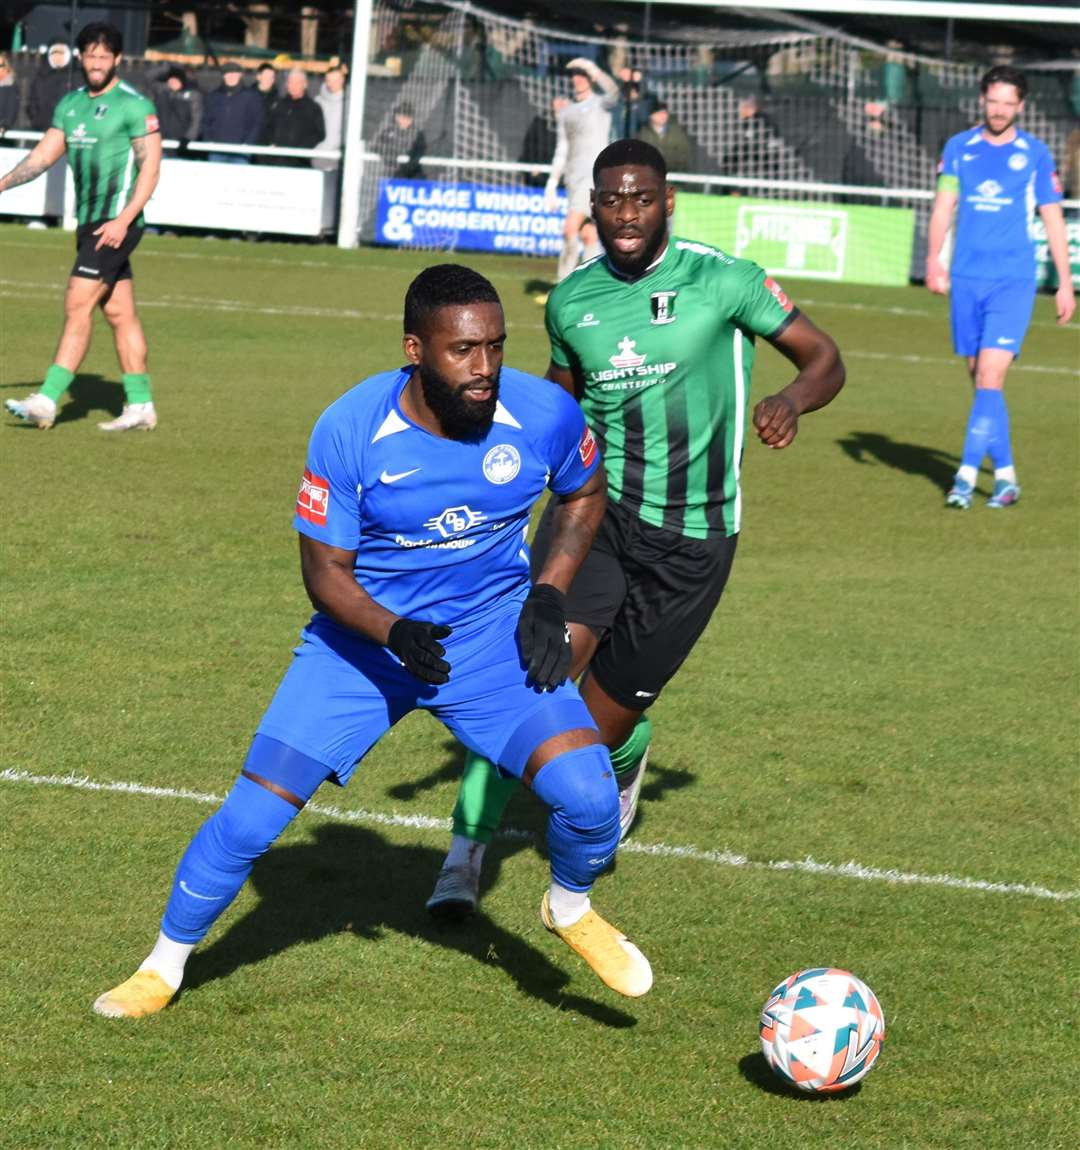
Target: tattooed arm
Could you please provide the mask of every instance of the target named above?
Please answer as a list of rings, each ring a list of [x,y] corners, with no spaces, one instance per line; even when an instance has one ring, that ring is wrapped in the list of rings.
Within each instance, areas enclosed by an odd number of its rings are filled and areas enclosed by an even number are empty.
[[[148,135],[131,139],[131,146],[139,173],[130,200],[117,216],[96,230],[94,234],[99,236],[98,249],[103,246],[118,247],[122,244],[132,223],[136,220],[150,198],[158,182],[162,155],[162,137],[156,132]]]
[[[50,128],[30,153],[22,161],[0,178],[0,193],[7,190],[32,181],[48,169],[65,153],[65,138],[63,132],[55,128]]]

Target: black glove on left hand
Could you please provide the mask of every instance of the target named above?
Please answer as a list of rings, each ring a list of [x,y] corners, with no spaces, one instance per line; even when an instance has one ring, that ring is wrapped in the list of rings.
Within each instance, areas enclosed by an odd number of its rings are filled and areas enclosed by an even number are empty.
[[[533,586],[521,609],[517,631],[518,638],[527,669],[529,681],[543,690],[552,690],[566,679],[570,671],[572,656],[570,636],[566,626],[566,596],[552,585],[541,583]]]

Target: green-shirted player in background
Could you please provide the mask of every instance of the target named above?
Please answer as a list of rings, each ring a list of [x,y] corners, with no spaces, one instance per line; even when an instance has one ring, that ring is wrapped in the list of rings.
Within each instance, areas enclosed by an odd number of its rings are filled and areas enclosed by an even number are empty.
[[[835,342],[800,313],[759,265],[667,233],[675,199],[660,152],[639,140],[621,139],[605,148],[594,161],[592,211],[606,255],[582,265],[551,292],[545,313],[552,354],[547,376],[577,396],[601,449],[608,478],[609,504],[591,551],[576,575],[565,605],[573,649],[572,677],[582,675],[581,692],[610,752],[619,783],[621,835],[625,836],[634,818],[651,736],[647,710],[686,659],[720,599],[732,565],[740,524],[740,467],[746,423],[771,448],[786,448],[796,436],[799,416],[828,404],[843,385],[845,373]],[[462,917],[477,906],[481,857],[518,782],[501,777],[487,761],[469,753],[453,819],[453,841],[427,909],[439,917]],[[794,381],[748,410],[755,335],[765,338],[799,369]],[[543,516],[532,550],[532,565],[542,563],[551,541],[551,517]]]
[[[130,256],[142,236],[142,211],[158,182],[162,146],[154,104],[116,76],[122,53],[122,35],[111,23],[89,23],[76,39],[86,85],[59,100],[49,130],[24,160],[0,179],[0,193],[38,177],[67,153],[77,200],[77,253],[65,294],[65,323],[55,355],[40,390],[21,400],[6,400],[5,405],[14,416],[45,430],[55,423],[58,401],[70,385],[89,348],[95,309],[100,306],[112,329],[126,398],[121,416],[98,425],[104,431],[151,430],[157,423],[147,371],[147,345],[135,305]]]

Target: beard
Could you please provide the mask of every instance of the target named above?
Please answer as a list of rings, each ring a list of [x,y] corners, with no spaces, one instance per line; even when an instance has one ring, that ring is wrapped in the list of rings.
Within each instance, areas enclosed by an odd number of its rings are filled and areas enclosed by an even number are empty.
[[[633,278],[643,273],[656,258],[667,238],[667,227],[662,225],[656,232],[642,247],[637,253],[628,254],[619,252],[613,242],[620,229],[613,232],[610,237],[600,236],[609,263],[622,275]],[[645,235],[640,229],[629,229],[638,234]]]
[[[1007,132],[1016,124],[1018,117],[1013,116],[1006,119],[1003,125],[997,126],[992,125],[988,119],[984,117],[984,121],[983,128],[992,136],[997,137],[1003,135]]]
[[[110,69],[100,84],[94,84],[90,79],[89,75],[84,67],[83,69],[84,79],[88,88],[91,93],[101,91],[107,87],[117,75],[117,68],[115,63]]]
[[[454,440],[472,442],[482,439],[489,429],[495,413],[499,391],[499,378],[497,373],[491,383],[492,394],[486,401],[477,402],[465,398],[464,393],[469,384],[453,386],[436,372],[420,364],[418,370],[423,396],[447,437]]]

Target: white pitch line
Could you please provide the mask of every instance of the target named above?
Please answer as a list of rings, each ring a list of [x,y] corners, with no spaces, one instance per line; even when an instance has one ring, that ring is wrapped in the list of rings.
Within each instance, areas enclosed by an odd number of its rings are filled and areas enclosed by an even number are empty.
[[[260,306],[239,300],[178,296],[165,296],[158,298],[140,298],[139,306],[143,308],[237,313],[304,318],[356,320],[364,322],[401,323],[400,314],[365,312],[353,309],[313,307],[304,305]],[[889,362],[957,366],[957,358],[933,357],[905,354],[844,349],[842,354],[848,359],[868,359]],[[21,289],[17,291],[0,290],[0,298],[53,298],[52,292],[60,293],[63,286],[35,282],[0,279],[0,286]],[[1080,374],[1074,370],[1020,362],[1009,369],[1014,372],[1075,377]],[[512,326],[518,329],[542,330],[543,324],[514,322]],[[49,292],[49,295],[33,295],[32,292]]]
[[[1001,894],[1011,894],[1059,902],[1080,900],[1080,890],[1053,890],[1039,885],[999,882],[942,874],[932,875],[866,866],[853,861],[841,864],[822,863],[813,859],[756,861],[732,852],[662,844],[649,844],[631,839],[620,844],[619,851],[661,858],[683,859],[751,870],[799,872],[823,876]],[[85,776],[34,775],[28,771],[7,768],[0,771],[0,782],[42,786],[63,787],[91,792],[130,794],[147,797],[179,799],[206,805],[219,805],[223,796],[206,793],[120,781],[100,782]],[[304,810],[336,822],[447,831],[451,829],[451,819],[423,815],[386,814],[361,810],[346,810],[333,805],[310,802]],[[517,828],[507,828],[496,833],[500,839],[518,841],[534,839],[530,832]]]

